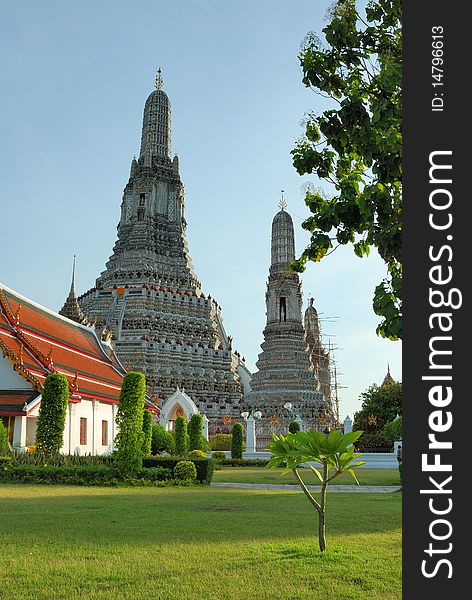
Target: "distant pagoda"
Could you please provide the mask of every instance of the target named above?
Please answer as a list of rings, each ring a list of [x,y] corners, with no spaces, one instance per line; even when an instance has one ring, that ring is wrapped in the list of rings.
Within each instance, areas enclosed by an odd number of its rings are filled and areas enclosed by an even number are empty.
[[[71,285],[70,289],[69,294],[63,306],[58,313],[80,324],[88,324],[88,320],[81,309],[79,305],[75,290],[75,255],[74,255],[72,276]]]
[[[139,159],[132,160],[129,180],[124,190],[117,239],[112,253],[94,288],[79,297],[80,308],[105,334],[109,331],[118,356],[130,369],[144,372],[153,394],[158,396],[159,407],[165,407],[167,399],[174,397],[177,389],[184,390],[201,412],[209,418],[209,433],[228,430],[239,415],[239,404],[251,377],[239,354],[232,351],[232,339],[224,330],[220,305],[209,295],[205,297],[193,268],[185,235],[184,188],[180,178],[178,157],[171,154],[171,104],[162,87],[162,77],[159,69],[155,88],[145,103]],[[178,405],[163,412],[169,416],[169,427],[184,407]]]
[[[263,332],[264,340],[261,345],[262,351],[256,364],[258,370],[253,376],[251,383],[252,392],[246,398],[246,408],[250,411],[260,410],[263,416],[257,424],[257,449],[262,450],[270,441],[270,432],[286,434],[289,422],[299,417],[302,421],[304,429],[315,427],[322,430],[334,424],[330,398],[329,358],[320,341],[318,317],[312,301],[305,314],[305,327],[302,318],[302,298],[301,285],[298,274],[288,268],[295,258],[294,230],[291,215],[285,210],[286,204],[282,197],[279,211],[272,221],[271,260],[266,295],[266,326]],[[318,380],[317,373],[322,375],[323,381]],[[284,405],[291,405],[290,411]]]

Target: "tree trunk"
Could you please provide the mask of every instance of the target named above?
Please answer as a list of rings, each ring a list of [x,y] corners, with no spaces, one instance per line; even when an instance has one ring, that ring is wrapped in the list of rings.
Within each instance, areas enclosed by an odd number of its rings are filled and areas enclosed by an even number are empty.
[[[327,489],[328,469],[327,465],[324,465],[323,470],[323,481],[321,491],[321,498],[319,514],[319,545],[322,552],[326,550],[326,530],[325,515],[326,509]]]
[[[319,513],[319,545],[321,552],[325,551],[326,547],[326,532],[325,517],[325,513],[324,511]]]

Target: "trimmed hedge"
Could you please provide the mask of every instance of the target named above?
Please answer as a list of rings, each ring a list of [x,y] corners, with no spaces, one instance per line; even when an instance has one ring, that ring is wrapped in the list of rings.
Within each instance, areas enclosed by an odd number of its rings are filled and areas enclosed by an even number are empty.
[[[171,455],[175,454],[175,441],[174,437],[171,432],[165,430],[165,427],[159,424],[154,424],[152,430],[152,434],[151,451],[153,455],[163,452],[165,452]]]
[[[187,429],[189,437],[189,450],[203,450],[203,417],[201,413],[197,413],[192,415],[188,424]]]
[[[192,458],[190,462],[193,462],[197,471],[197,480],[201,483],[209,483],[211,482],[214,470],[214,461],[210,458]],[[183,456],[171,457],[152,456],[143,458],[143,467],[162,467],[171,470],[172,474],[174,473],[174,469],[177,463],[184,460],[185,461],[187,457]]]
[[[214,451],[212,454],[213,461],[214,460],[220,462],[225,461],[226,459],[226,455],[224,451]]]
[[[114,454],[98,455],[63,455],[59,454],[52,457],[46,457],[39,453],[18,453],[13,457],[15,464],[21,464],[33,466],[43,466],[46,464],[49,466],[98,466],[102,465],[107,466],[115,466],[115,458]]]
[[[11,466],[12,462],[12,457],[10,456],[0,456],[0,470],[4,470],[3,469]]]
[[[218,433],[209,438],[209,444],[210,448],[207,450],[216,451],[230,451],[231,449],[232,434]],[[243,451],[247,450],[246,449],[246,445],[244,440],[243,443]]]
[[[243,447],[243,427],[241,423],[235,423],[232,429],[231,452],[231,457],[234,459],[242,459]]]
[[[264,467],[268,464],[268,460],[258,459],[232,459],[226,458],[223,460],[218,460],[218,465],[224,466],[241,467]]]
[[[148,410],[144,408],[143,415],[143,422],[142,426],[143,434],[143,441],[142,452],[143,456],[147,456],[151,454],[152,433],[153,425],[153,417],[152,413]]]
[[[231,449],[231,442],[232,436],[231,434],[217,433],[209,439],[210,446],[211,450],[228,451]]]
[[[187,457],[191,459],[194,458],[206,458],[206,454],[202,450],[194,449],[196,450],[191,450],[191,451],[187,453]]]
[[[0,455],[1,455],[8,452],[8,431],[0,418]]]
[[[292,433],[297,433],[299,430],[300,432],[300,426],[299,422],[295,421],[293,421],[289,423],[289,432]]]
[[[142,466],[142,456],[144,435],[143,430],[143,416],[145,403],[146,381],[144,374],[136,372],[128,372],[122,382],[116,419],[118,433],[115,439],[116,453],[116,466],[124,478],[133,476]]]
[[[175,449],[177,454],[185,455],[188,450],[189,441],[188,439],[187,422],[186,417],[182,415],[177,417],[175,421],[174,431],[175,441]]]
[[[136,472],[131,480],[124,480],[117,469],[104,466],[51,466],[19,465],[14,463],[0,470],[0,481],[31,483],[78,485],[98,485],[105,486],[136,482],[147,483],[170,480],[172,476],[171,470],[162,467],[144,468]]]
[[[180,461],[175,465],[174,472],[174,479],[182,481],[196,481],[197,473],[195,465],[192,461]]]
[[[69,398],[69,385],[66,375],[57,372],[53,372],[46,377],[43,387],[42,396],[37,422],[36,441],[36,451],[49,456],[58,454],[63,443],[66,414]]]

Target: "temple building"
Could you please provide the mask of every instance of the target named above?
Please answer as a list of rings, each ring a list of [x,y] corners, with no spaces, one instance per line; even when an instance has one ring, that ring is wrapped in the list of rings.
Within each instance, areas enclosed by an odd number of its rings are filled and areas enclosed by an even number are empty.
[[[224,329],[221,308],[213,297],[204,294],[193,267],[186,239],[186,225],[184,206],[184,187],[180,177],[178,156],[172,156],[171,141],[171,103],[162,88],[163,82],[159,69],[155,88],[145,102],[139,157],[132,160],[129,179],[124,189],[116,242],[105,268],[96,281],[95,286],[77,299],[80,311],[95,324],[102,337],[110,337],[118,356],[130,369],[144,372],[152,394],[158,400],[166,426],[171,430],[176,417],[182,413],[187,415],[192,407],[187,398],[209,419],[209,433],[229,432],[233,423],[240,418],[240,404],[244,394],[250,391],[250,374],[241,356],[232,348],[232,339]],[[72,315],[66,301],[62,313]],[[176,402],[176,391],[181,394],[182,402]],[[76,311],[73,297],[68,304]],[[172,397],[172,411],[166,404]]]
[[[270,431],[278,434],[287,432],[289,421],[299,420],[305,430],[315,427],[322,430],[335,425],[335,416],[331,399],[329,356],[321,342],[318,316],[312,300],[302,321],[302,291],[298,274],[288,268],[295,259],[294,229],[292,219],[286,210],[286,202],[282,199],[279,205],[281,209],[275,216],[272,223],[271,258],[266,294],[266,326],[263,332],[264,340],[261,345],[262,350],[256,364],[258,370],[253,376],[251,382],[251,393],[246,397],[245,407],[248,412],[260,413],[261,417],[256,426],[258,451],[264,449],[270,441]]]
[[[24,451],[35,444],[37,418],[39,412],[44,381],[50,373],[57,372],[64,374],[68,378],[70,395],[66,417],[63,446],[61,452],[65,454],[103,454],[113,452],[117,428],[115,420],[122,380],[126,372],[109,343],[102,342],[97,335],[95,329],[73,321],[44,307],[0,284],[0,417],[8,429],[10,444],[18,451]],[[158,409],[147,398],[145,407],[157,415]]]

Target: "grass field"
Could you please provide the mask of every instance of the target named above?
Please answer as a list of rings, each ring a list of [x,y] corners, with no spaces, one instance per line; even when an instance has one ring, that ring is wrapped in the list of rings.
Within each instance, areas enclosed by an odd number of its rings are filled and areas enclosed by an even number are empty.
[[[217,482],[244,483],[292,484],[298,484],[292,472],[280,477],[281,469],[277,469],[273,470],[262,467],[244,467],[240,468],[224,466],[221,470],[216,470],[214,474],[213,481]],[[393,485],[400,485],[399,469],[357,469],[356,474],[360,485],[380,485],[384,486]],[[330,485],[356,485],[355,481],[350,474],[344,473],[333,480]],[[302,477],[306,483],[315,485],[320,483],[316,476],[307,469],[300,469]]]
[[[1,484],[0,489],[0,597],[11,600],[76,599],[173,599],[256,600],[263,599],[384,600],[401,599],[401,494],[334,494],[328,499],[328,550],[322,555],[317,549],[316,516],[302,493],[290,491],[251,491],[203,487],[181,488],[95,488]]]

